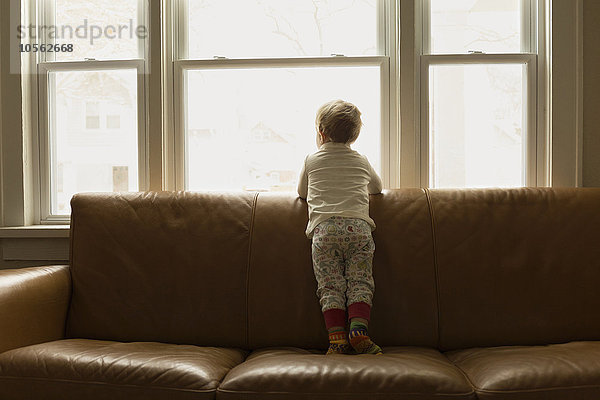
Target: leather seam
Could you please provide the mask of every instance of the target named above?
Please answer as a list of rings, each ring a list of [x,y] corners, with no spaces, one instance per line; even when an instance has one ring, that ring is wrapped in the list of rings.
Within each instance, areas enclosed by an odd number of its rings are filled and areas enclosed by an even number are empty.
[[[379,393],[365,392],[336,392],[332,393],[324,392],[301,392],[279,391],[266,391],[260,392],[256,391],[232,390],[217,388],[217,392],[232,394],[249,394],[268,395],[289,394],[296,395],[300,394],[305,395],[321,395],[334,396],[345,395],[343,396],[352,395],[371,395],[375,394],[386,395],[408,395],[439,396],[445,396],[460,397],[474,394],[474,391],[459,393],[434,393],[412,392],[383,392]]]
[[[131,388],[138,388],[155,390],[168,390],[190,392],[196,392],[203,393],[214,392],[218,389],[188,389],[172,387],[139,385],[131,384],[122,384],[97,381],[81,381],[69,379],[58,379],[38,377],[5,376],[0,376],[0,381],[4,379],[15,380],[32,381],[30,380],[39,381],[52,382],[73,384],[80,385],[94,385],[107,386]]]
[[[429,189],[423,188],[424,194],[425,192],[430,217],[432,237],[433,254],[435,282],[436,304],[436,311],[437,317],[436,321],[437,341],[437,348],[440,349],[441,343],[441,335],[440,312],[439,277],[439,273],[437,251],[437,246],[435,226],[435,220],[433,208],[431,200],[430,195]]]
[[[251,217],[249,234],[248,253],[248,258],[246,272],[246,312],[246,323],[245,346],[247,350],[249,347],[249,296],[250,274],[250,270],[252,249],[252,243],[254,226],[256,209],[259,192],[256,192],[254,195],[252,205],[252,212]]]
[[[574,386],[563,386],[543,388],[525,389],[519,389],[497,390],[482,389],[476,388],[476,392],[491,393],[509,393],[532,392],[538,392],[558,390],[584,389],[587,388],[600,388],[600,385],[578,385]]]
[[[462,369],[459,365],[455,363],[451,360],[445,355],[444,356],[448,361],[450,363],[462,374],[465,379],[469,384],[472,388],[474,392],[475,390],[476,392],[477,388],[470,378],[466,373],[466,372],[462,370]]]

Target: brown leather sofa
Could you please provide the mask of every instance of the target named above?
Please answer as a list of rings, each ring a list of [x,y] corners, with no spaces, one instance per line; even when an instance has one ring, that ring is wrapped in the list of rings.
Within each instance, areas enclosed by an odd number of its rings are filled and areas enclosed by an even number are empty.
[[[395,190],[371,197],[371,214],[376,222],[374,273],[376,285],[370,334],[385,350],[384,356],[323,356],[327,336],[315,292],[309,242],[304,235],[307,216],[306,204],[292,194],[188,193],[80,194],[72,200],[71,265],[0,271],[0,399],[413,399],[600,399],[600,189],[525,189],[507,190]]]

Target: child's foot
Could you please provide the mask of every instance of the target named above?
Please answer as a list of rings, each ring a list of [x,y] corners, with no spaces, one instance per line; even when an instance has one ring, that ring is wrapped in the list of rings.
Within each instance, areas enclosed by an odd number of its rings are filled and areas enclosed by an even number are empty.
[[[344,343],[330,343],[329,347],[326,353],[326,355],[344,354],[349,354],[351,350],[351,348],[348,342]]]
[[[337,330],[339,331],[329,332],[329,340],[330,344],[328,349],[325,355],[342,354],[349,354],[351,349],[350,345],[347,339],[347,332],[343,330]]]
[[[350,329],[349,338],[350,344],[358,354],[371,354],[378,355],[383,354],[382,349],[372,341],[368,335],[367,327],[364,323],[352,321]]]

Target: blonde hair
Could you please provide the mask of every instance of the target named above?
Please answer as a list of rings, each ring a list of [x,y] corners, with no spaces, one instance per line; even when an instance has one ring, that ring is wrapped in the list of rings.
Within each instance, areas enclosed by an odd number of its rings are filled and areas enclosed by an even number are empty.
[[[353,143],[358,137],[362,126],[361,113],[357,107],[353,104],[342,100],[333,100],[324,104],[318,109],[315,122],[317,130],[322,133],[333,142],[346,143]]]

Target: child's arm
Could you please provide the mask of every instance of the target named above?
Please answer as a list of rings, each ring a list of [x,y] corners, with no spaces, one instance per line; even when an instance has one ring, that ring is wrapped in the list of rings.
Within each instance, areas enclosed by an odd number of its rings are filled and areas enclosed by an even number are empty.
[[[300,198],[305,199],[307,198],[308,190],[308,178],[306,170],[306,160],[305,158],[299,178],[297,191]]]
[[[367,161],[368,166],[371,179],[367,187],[369,194],[377,194],[381,193],[382,189],[382,182],[379,176],[365,157]]]

